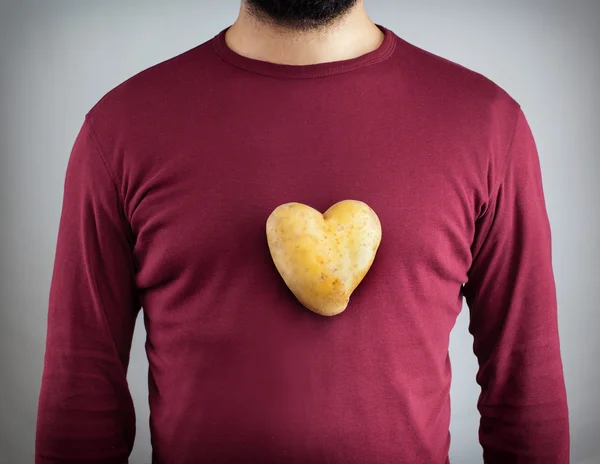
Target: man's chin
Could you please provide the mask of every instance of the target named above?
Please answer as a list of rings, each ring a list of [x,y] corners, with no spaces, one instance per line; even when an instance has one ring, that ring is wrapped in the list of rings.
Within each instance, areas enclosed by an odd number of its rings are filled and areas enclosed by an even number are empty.
[[[331,25],[348,13],[356,4],[358,0],[248,0],[244,0],[250,11],[258,20],[288,29],[303,31],[318,29]]]

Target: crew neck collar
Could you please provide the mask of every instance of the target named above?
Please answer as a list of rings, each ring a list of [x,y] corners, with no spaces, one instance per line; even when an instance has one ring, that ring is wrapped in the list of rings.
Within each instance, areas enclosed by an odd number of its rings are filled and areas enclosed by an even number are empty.
[[[254,59],[241,55],[231,49],[226,42],[225,35],[230,26],[218,33],[212,40],[215,50],[222,58],[233,66],[255,73],[275,77],[300,78],[310,78],[321,77],[348,72],[380,62],[388,58],[392,53],[396,45],[396,38],[394,32],[378,24],[376,25],[384,34],[384,39],[377,49],[354,58],[344,60],[305,65],[297,65],[281,64]]]

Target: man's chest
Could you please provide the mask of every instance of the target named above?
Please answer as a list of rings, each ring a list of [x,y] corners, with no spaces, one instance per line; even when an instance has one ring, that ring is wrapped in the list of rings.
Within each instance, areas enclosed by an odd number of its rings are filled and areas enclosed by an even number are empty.
[[[474,223],[476,192],[468,166],[460,165],[465,156],[459,143],[434,143],[423,135],[425,129],[415,126],[393,131],[390,123],[366,124],[365,131],[343,131],[343,123],[330,123],[326,132],[316,129],[321,120],[290,131],[289,124],[279,126],[274,119],[271,128],[242,126],[233,128],[229,137],[222,131],[200,138],[179,136],[172,144],[172,154],[146,178],[132,183],[139,187],[128,195],[132,200],[127,208],[136,242],[135,253],[139,268],[138,285],[142,288],[153,287],[159,282],[192,272],[195,276],[211,276],[224,266],[246,265],[249,272],[253,272],[251,263],[268,258],[265,228],[266,220],[274,208],[286,202],[304,203],[322,212],[338,201],[349,199],[364,201],[372,207],[380,218],[383,234],[376,267],[418,292],[429,291],[423,282],[440,282],[444,285],[458,286],[466,280]]]

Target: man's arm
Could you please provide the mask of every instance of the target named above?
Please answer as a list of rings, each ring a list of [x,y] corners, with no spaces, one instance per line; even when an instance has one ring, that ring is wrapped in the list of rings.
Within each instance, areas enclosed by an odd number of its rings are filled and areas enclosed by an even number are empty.
[[[566,396],[559,342],[556,293],[551,254],[551,232],[545,204],[538,153],[530,128],[522,110],[518,108],[512,140],[509,145],[502,177],[494,190],[486,210],[477,222],[477,230],[472,249],[473,261],[464,290],[471,317],[469,329],[474,337],[474,349],[479,365],[477,380],[482,390],[478,403],[481,419],[479,435],[486,463],[495,464],[527,463],[564,464],[569,462],[569,426]]]
[[[135,322],[140,306],[135,289],[133,256],[117,183],[109,170],[94,138],[90,123],[86,118],[72,149],[66,172],[63,202],[49,300],[46,348],[37,420],[35,464],[82,464],[86,463],[125,464],[133,446],[135,431],[135,413],[126,378],[126,374]]]

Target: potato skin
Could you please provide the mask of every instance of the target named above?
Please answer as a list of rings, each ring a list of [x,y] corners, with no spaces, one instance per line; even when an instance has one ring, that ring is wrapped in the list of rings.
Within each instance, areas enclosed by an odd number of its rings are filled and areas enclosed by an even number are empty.
[[[269,249],[275,265],[285,283],[303,306],[316,313],[325,316],[333,316],[341,313],[347,308],[351,294],[361,282],[373,263],[382,237],[381,223],[375,212],[365,202],[354,200],[343,200],[333,205],[323,214],[311,207],[300,203],[293,202],[280,205],[271,213],[266,223],[266,232]]]

